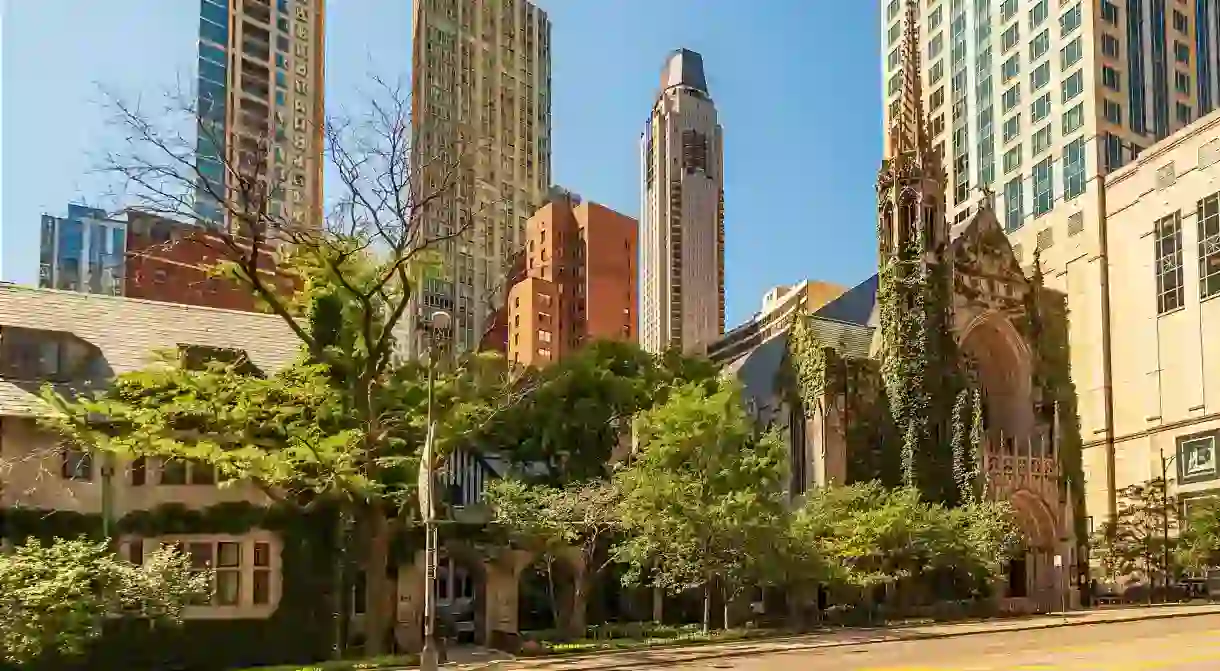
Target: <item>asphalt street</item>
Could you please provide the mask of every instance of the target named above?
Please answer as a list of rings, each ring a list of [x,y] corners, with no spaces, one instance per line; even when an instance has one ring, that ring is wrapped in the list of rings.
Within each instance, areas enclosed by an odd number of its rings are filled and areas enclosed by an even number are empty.
[[[881,642],[768,652],[760,648],[758,655],[692,660],[681,664],[661,650],[628,658],[562,662],[556,660],[533,667],[557,671],[613,668],[628,671],[663,668],[684,671],[719,669],[738,671],[1066,671],[1220,671],[1220,615],[1094,624],[1056,628],[979,634],[936,639]]]

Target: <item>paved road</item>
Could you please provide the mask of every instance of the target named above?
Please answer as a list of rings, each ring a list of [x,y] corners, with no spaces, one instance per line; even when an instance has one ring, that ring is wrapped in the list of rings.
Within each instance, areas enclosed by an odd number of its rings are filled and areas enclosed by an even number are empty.
[[[895,641],[778,652],[757,656],[699,660],[673,666],[660,650],[626,664],[616,664],[613,668],[629,671],[663,668],[685,671],[720,669],[735,671],[1144,671],[1217,671],[1220,667],[1220,615],[1086,625],[1049,629],[1003,632],[927,640]],[[554,663],[546,667],[554,671],[609,667],[573,661],[569,664]]]

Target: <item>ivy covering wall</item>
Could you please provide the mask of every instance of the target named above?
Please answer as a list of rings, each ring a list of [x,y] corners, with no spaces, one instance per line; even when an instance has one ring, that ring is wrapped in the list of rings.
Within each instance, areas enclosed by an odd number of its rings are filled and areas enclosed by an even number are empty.
[[[278,609],[267,619],[219,620],[187,620],[183,626],[151,629],[139,622],[116,622],[112,631],[98,641],[84,659],[69,661],[47,660],[39,670],[62,671],[109,669],[128,671],[209,671],[267,664],[295,664],[328,657],[333,634],[331,572],[335,555],[333,511],[323,508],[304,513],[298,508],[283,506],[264,507],[246,503],[227,503],[197,510],[171,504],[129,514],[115,523],[115,534],[148,537],[199,534],[243,534],[255,528],[276,532],[282,541],[281,569],[282,591]],[[0,530],[5,538],[18,544],[33,536],[43,539],[87,537],[101,539],[101,515],[22,508],[0,509]]]

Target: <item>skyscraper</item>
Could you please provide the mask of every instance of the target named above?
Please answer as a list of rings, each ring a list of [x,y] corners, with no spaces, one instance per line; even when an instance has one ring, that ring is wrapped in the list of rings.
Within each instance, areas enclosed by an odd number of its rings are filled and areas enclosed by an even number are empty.
[[[224,207],[211,196],[232,190],[231,175],[226,174],[226,167],[248,169],[268,177],[270,192],[270,215],[298,225],[319,223],[321,214],[323,112],[324,0],[200,0],[198,107],[200,130],[197,147],[197,165],[200,176],[196,200],[197,215],[223,225]],[[251,169],[251,161],[267,160],[268,164]]]
[[[671,348],[701,353],[724,332],[723,134],[707,84],[701,54],[680,48],[669,55],[662,73],[661,89],[641,141],[643,188],[640,234],[640,264],[642,272],[640,341],[645,350],[656,353]]]
[[[437,244],[445,269],[426,278],[410,318],[442,308],[454,314],[454,343],[461,349],[476,347],[492,320],[493,311],[503,307],[509,285],[510,268],[526,237],[526,221],[545,201],[551,175],[550,23],[545,12],[524,0],[413,0],[412,119],[413,168],[421,185],[443,185],[447,179],[457,183],[424,211],[424,231],[429,238],[443,237],[465,229],[464,236]]]
[[[66,218],[43,214],[41,222],[39,280],[39,287],[99,294],[122,295],[125,274],[126,222],[110,218],[104,210],[70,203]]]
[[[1081,198],[1098,175],[1117,169],[1154,142],[1182,128],[1215,107],[1220,50],[1216,45],[1217,9],[1207,1],[1144,0],[927,0],[916,7],[923,58],[921,72],[931,142],[943,150],[947,172],[946,209],[952,223],[964,222],[986,192],[996,191],[1001,222],[1023,248],[1043,247],[1057,234],[1041,232],[1065,223],[1089,198]],[[903,75],[900,50],[905,0],[883,0],[883,94],[887,126],[895,113]],[[1074,232],[1096,215],[1093,207],[1070,226]]]

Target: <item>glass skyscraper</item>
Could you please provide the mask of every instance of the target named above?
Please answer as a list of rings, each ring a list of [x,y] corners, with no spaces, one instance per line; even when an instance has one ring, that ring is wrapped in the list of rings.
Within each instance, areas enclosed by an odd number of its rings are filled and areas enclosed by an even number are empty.
[[[224,209],[213,195],[224,195],[233,187],[231,170],[246,169],[267,177],[271,200],[268,214],[277,219],[298,224],[317,221],[321,211],[321,169],[323,117],[324,0],[201,0],[198,52],[198,112],[200,120],[197,147],[198,184],[195,210],[199,217],[222,225]],[[260,159],[267,164],[254,169]]]
[[[100,294],[122,295],[125,274],[126,222],[109,218],[104,210],[70,203],[66,218],[43,214],[41,225],[39,287]]]

